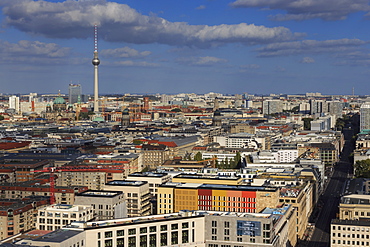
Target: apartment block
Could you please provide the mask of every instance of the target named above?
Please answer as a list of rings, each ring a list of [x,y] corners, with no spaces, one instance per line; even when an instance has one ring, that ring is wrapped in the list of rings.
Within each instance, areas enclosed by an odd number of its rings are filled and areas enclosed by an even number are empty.
[[[4,239],[35,228],[36,222],[37,210],[42,207],[49,204],[49,199],[46,197],[29,197],[22,200],[18,199],[12,199],[4,200],[0,199],[0,240]]]
[[[73,226],[63,229],[65,232],[64,237],[60,230],[46,235],[33,241],[25,239],[18,241],[33,246],[41,241],[45,245],[49,245],[55,247],[62,247],[66,246],[66,239],[70,239],[70,246],[114,246],[120,247],[129,246],[201,246],[205,247],[228,246],[240,246],[247,247],[264,246],[268,247],[287,246],[295,246],[296,242],[295,236],[291,229],[294,223],[292,217],[296,210],[288,204],[278,208],[267,208],[261,213],[235,213],[215,211],[182,211],[178,213],[159,215],[104,221],[98,221],[82,223],[72,223]],[[57,236],[53,239],[49,236],[54,233]]]
[[[149,190],[152,196],[155,197],[157,196],[157,187],[162,184],[169,182],[171,180],[171,176],[167,173],[141,172],[137,172],[128,175],[126,181],[145,181],[149,183]]]
[[[276,207],[279,203],[279,188],[274,188],[258,186],[253,187],[240,185],[202,184],[190,183],[168,183],[158,188],[158,195],[157,202],[158,206],[157,211],[158,214],[178,212],[181,210],[210,210],[230,212],[252,213],[259,212],[267,207]]]
[[[95,214],[94,216],[95,220],[106,220],[119,218],[123,218],[127,217],[127,212],[126,199],[123,192],[119,191],[111,191],[93,190],[89,190],[75,195],[75,205],[90,205],[93,207]]]
[[[102,190],[104,185],[105,184],[110,181],[116,180],[120,180],[124,179],[124,173],[118,170],[100,171],[84,171],[78,170],[80,171],[62,171],[58,173],[58,178],[56,181],[56,185],[61,186],[65,186],[69,187],[74,186],[87,186],[91,190]]]
[[[38,214],[37,219],[36,228],[40,230],[46,230],[53,231],[59,229],[76,221],[81,221],[85,222],[94,219],[94,211],[92,206],[84,205],[75,205],[57,204],[47,206],[38,210]]]
[[[150,200],[151,196],[149,190],[149,183],[145,181],[134,181],[116,180],[108,183],[104,186],[104,190],[113,191],[120,191],[124,193],[126,201],[127,209],[127,217],[133,217],[149,215],[151,211],[151,207]]]
[[[180,174],[173,177],[172,180],[173,183],[187,183],[208,184],[213,184],[232,185],[241,185],[243,182],[243,178],[239,177],[220,176],[216,175],[204,174]]]

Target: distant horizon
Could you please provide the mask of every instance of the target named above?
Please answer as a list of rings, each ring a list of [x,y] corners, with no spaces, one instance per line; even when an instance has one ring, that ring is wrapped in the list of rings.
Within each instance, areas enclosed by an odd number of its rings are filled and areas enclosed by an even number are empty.
[[[369,96],[370,98],[370,93],[369,95],[363,94],[365,95],[355,94],[324,94],[320,92],[316,92],[294,93],[267,93],[263,94],[255,93],[257,94],[251,93],[234,93],[236,94],[210,91],[211,92],[201,93],[189,92],[167,93],[99,93],[99,96],[105,96],[116,95],[123,96],[128,94],[130,96],[146,96],[144,95],[153,96],[169,95],[190,94],[203,95],[213,93],[217,94],[221,94],[225,96],[245,95],[258,96],[267,96],[271,97],[274,95],[282,96],[283,95],[298,95],[305,96],[310,93],[317,94],[315,93],[321,94],[321,96],[343,96],[364,97]],[[9,96],[13,95],[17,95],[26,96],[30,94],[35,93],[39,96],[40,95],[53,95],[57,96],[59,94],[57,93],[51,93],[47,92],[47,93],[30,92],[28,93],[1,93],[1,95]],[[59,93],[63,96],[69,96],[68,92],[65,93],[61,92]],[[93,95],[93,93],[82,93],[82,95],[94,96]],[[321,97],[319,96],[307,96],[308,97]]]

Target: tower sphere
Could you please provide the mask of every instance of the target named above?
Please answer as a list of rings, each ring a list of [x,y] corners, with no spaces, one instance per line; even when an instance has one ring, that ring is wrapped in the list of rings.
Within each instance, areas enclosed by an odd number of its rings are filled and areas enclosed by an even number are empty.
[[[98,66],[100,63],[100,62],[99,58],[95,57],[94,57],[92,61],[92,63],[94,66]]]

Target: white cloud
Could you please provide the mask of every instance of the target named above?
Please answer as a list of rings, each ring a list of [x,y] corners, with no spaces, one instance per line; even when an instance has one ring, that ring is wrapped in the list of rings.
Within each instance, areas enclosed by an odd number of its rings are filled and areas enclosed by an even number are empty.
[[[225,59],[215,57],[207,56],[205,57],[192,57],[180,58],[176,60],[179,63],[188,65],[199,66],[210,66],[212,65],[225,63],[228,61]]]
[[[302,58],[303,59],[299,62],[302,63],[306,64],[310,63],[314,63],[316,61],[312,58],[310,57],[306,57]]]
[[[197,10],[201,10],[206,9],[206,6],[205,5],[201,5],[196,8]]]
[[[286,72],[286,68],[280,66],[276,66],[275,69],[276,72]]]
[[[241,65],[240,68],[245,69],[259,69],[260,67],[260,65],[254,64],[248,64],[244,65]]]
[[[319,53],[334,53],[351,51],[369,43],[370,42],[357,39],[341,39],[337,40],[324,40],[326,41],[309,40],[290,42],[283,42],[274,44],[270,44],[258,49],[257,48],[260,57],[281,56],[294,55],[298,54]]]
[[[157,67],[160,65],[156,63],[141,62],[127,61],[120,61],[118,62],[114,62],[113,65],[129,67]]]
[[[91,37],[94,24],[99,24],[99,38],[113,42],[123,42],[139,44],[157,43],[178,46],[192,46],[205,48],[228,43],[242,43],[248,45],[273,43],[293,40],[303,34],[293,33],[287,28],[281,26],[272,28],[243,23],[231,25],[219,25],[215,26],[199,25],[190,25],[184,22],[171,22],[154,15],[144,16],[128,5],[102,0],[80,1],[70,0],[55,3],[43,1],[21,0],[3,2],[3,13],[6,17],[6,24],[28,33],[54,38],[84,38]]]
[[[151,52],[149,51],[144,51],[140,52],[137,50],[127,47],[121,47],[123,48],[110,49],[106,49],[99,52],[102,56],[104,56],[116,58],[142,58],[151,55]]]
[[[275,10],[284,10],[288,13],[285,15],[282,14],[272,17],[276,20],[303,20],[317,18],[328,20],[341,20],[346,19],[349,14],[357,12],[370,11],[369,0],[237,0],[230,4],[234,7],[247,8],[256,7]]]
[[[250,72],[255,71],[259,69],[260,69],[260,65],[256,64],[247,64],[243,65],[240,65],[239,68],[240,72]]]
[[[5,41],[0,40],[0,61],[7,62],[37,63],[50,64],[60,64],[64,62],[66,58],[70,55],[70,48],[62,47],[54,43],[45,43],[37,41],[32,41],[22,40],[17,43],[12,43]]]

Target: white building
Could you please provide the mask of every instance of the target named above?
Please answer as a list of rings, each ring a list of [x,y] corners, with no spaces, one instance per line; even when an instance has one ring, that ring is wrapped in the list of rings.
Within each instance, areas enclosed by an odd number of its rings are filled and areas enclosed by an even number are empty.
[[[37,220],[36,224],[36,228],[40,230],[46,230],[53,231],[59,229],[72,223],[76,221],[91,221],[94,217],[94,211],[92,206],[82,205],[73,205],[57,204],[45,207],[38,210]]]
[[[18,113],[20,109],[20,102],[19,97],[18,97],[14,95],[12,96],[10,96],[9,99],[9,109],[14,109],[16,113]]]
[[[360,131],[367,129],[370,129],[370,102],[365,102],[367,103],[363,103],[360,108]]]

